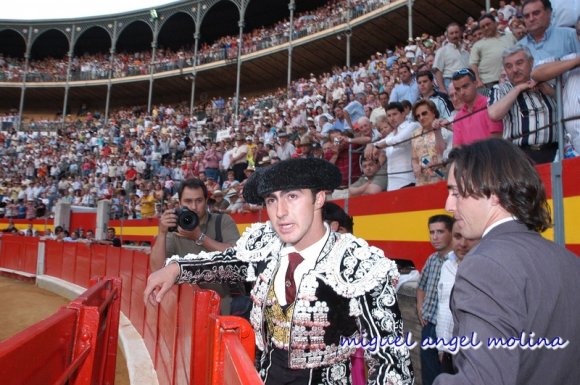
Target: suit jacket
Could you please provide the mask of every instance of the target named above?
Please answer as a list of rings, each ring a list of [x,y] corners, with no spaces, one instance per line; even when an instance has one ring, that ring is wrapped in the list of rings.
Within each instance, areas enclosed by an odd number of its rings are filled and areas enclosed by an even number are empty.
[[[471,337],[474,331],[482,346],[478,349],[461,349],[454,360],[458,373],[454,375],[439,375],[433,384],[531,385],[560,384],[577,384],[580,378],[580,366],[578,362],[580,355],[580,259],[569,251],[545,239],[538,233],[527,229],[525,225],[516,221],[511,221],[494,227],[465,258],[459,267],[451,299],[451,308],[455,321],[454,335]],[[491,349],[488,338],[503,338],[505,347]],[[544,346],[530,349],[538,344],[539,338],[547,338],[546,343],[560,348],[551,349]]]
[[[327,368],[337,378],[327,378],[329,384],[350,384],[349,366],[350,358],[357,346],[343,342],[347,339],[359,340],[363,332],[366,340],[376,340],[376,349],[366,349],[369,368],[369,384],[413,384],[413,374],[408,347],[385,342],[403,336],[403,322],[398,306],[395,287],[399,276],[395,263],[385,257],[382,251],[349,234],[331,233],[318,258],[315,267],[304,275],[297,290],[292,319],[290,323],[290,342],[288,346],[288,367],[294,369]],[[275,349],[265,325],[264,310],[267,305],[267,297],[280,263],[282,243],[269,223],[255,224],[243,234],[235,247],[222,252],[191,254],[183,258],[175,257],[168,262],[176,261],[181,268],[177,283],[228,281],[245,279],[255,282],[251,294],[254,305],[249,318],[256,334],[256,344],[264,353],[263,357],[267,357],[270,350]],[[264,358],[261,363],[263,378],[268,367]]]

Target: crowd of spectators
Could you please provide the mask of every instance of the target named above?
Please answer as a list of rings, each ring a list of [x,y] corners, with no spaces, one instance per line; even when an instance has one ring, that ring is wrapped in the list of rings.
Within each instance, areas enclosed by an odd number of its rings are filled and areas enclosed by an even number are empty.
[[[116,236],[116,231],[113,227],[109,227],[104,238],[100,240],[96,240],[94,229],[88,229],[78,228],[72,231],[70,231],[59,225],[54,228],[54,232],[50,227],[46,226],[44,230],[40,231],[35,228],[32,222],[29,223],[25,229],[18,229],[11,218],[6,228],[0,230],[0,237],[4,234],[33,237],[41,237],[41,240],[52,240],[64,242],[76,242],[90,244],[94,244],[111,245],[117,247],[121,247],[122,243],[120,238]]]
[[[336,164],[343,174],[342,188],[334,192],[334,197],[356,196],[440,181],[446,177],[443,163],[451,147],[501,133],[488,128],[458,144],[453,127],[462,121],[478,127],[489,119],[485,94],[491,90],[481,86],[469,61],[474,46],[485,37],[477,37],[478,25],[470,18],[463,26],[452,22],[442,36],[422,35],[404,45],[389,48],[350,68],[336,66],[329,71],[293,81],[290,90],[280,89],[258,97],[240,99],[239,116],[235,116],[235,98],[213,98],[191,116],[186,103],[176,105],[156,104],[149,114],[140,106],[113,111],[106,126],[99,112],[82,115],[58,125],[58,131],[42,132],[54,122],[33,122],[34,129],[17,131],[9,128],[10,115],[3,116],[3,127],[8,129],[0,133],[0,152],[2,167],[0,182],[0,215],[9,218],[30,218],[50,216],[58,200],[82,206],[95,206],[99,200],[110,200],[112,218],[135,219],[153,217],[176,204],[175,194],[180,181],[193,177],[201,178],[208,187],[211,211],[231,213],[255,211],[259,208],[245,203],[241,193],[246,179],[255,169],[292,157],[320,157]],[[483,15],[481,20],[493,20],[507,34],[510,26],[523,20],[521,5],[512,3],[515,13],[502,24],[502,9]],[[449,64],[441,56],[451,43],[459,53],[456,67],[447,76]],[[491,91],[510,82],[511,78],[501,75]],[[542,150],[542,146],[528,143],[529,151]],[[523,34],[518,45],[529,35]]]
[[[73,57],[71,63],[71,80],[90,80],[107,79],[110,71],[113,78],[150,74],[150,65],[153,64],[153,72],[156,73],[192,67],[194,50],[193,45],[179,49],[159,48],[152,62],[151,57],[151,50],[131,53],[121,52],[115,54],[111,64],[109,53],[91,54],[83,54]],[[299,13],[295,16],[293,40],[346,22],[349,13],[345,11],[348,2],[351,8],[351,18],[370,12],[390,2],[390,0],[333,0],[316,10]],[[285,43],[289,40],[290,20],[284,19],[271,26],[257,28],[242,35],[242,54],[248,54]],[[66,81],[68,57],[48,58],[30,61],[26,77],[28,82],[37,82]],[[238,52],[238,35],[222,36],[212,43],[201,43],[198,52],[198,65],[224,60],[236,59]],[[25,70],[25,62],[23,58],[4,57],[0,52],[0,81],[22,82]]]

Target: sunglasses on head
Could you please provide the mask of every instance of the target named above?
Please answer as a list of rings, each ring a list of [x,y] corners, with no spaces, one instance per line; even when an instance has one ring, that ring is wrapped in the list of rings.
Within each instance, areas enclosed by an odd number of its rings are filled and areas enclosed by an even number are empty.
[[[457,80],[465,76],[469,76],[473,82],[474,80],[475,82],[476,78],[475,73],[469,68],[463,68],[453,73],[452,78],[452,80]]]

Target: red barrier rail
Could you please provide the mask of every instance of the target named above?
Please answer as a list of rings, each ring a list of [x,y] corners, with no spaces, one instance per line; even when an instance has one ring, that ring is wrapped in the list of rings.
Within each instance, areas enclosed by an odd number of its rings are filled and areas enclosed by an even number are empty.
[[[241,376],[235,383],[246,377],[251,380],[246,384],[256,384],[257,373],[253,367],[254,347],[254,334],[248,323],[238,317],[219,317],[220,299],[216,292],[200,289],[194,285],[183,285],[172,289],[158,306],[145,306],[142,297],[149,271],[149,255],[140,251],[103,245],[62,242],[47,240],[45,244],[44,273],[81,286],[89,286],[89,276],[102,275],[121,277],[124,284],[115,291],[115,306],[120,308],[143,338],[161,385],[205,385],[224,381],[224,372],[254,373]],[[84,337],[68,343],[76,349],[62,355],[77,358],[76,366],[71,364],[63,378],[79,372],[88,377],[84,363],[88,360],[94,363],[93,370],[108,375],[110,371],[110,360],[102,361],[114,351],[114,346],[106,343],[117,339],[117,326],[113,336],[111,327],[104,327],[101,319],[104,309],[99,303],[112,301],[112,293],[92,293],[92,288],[68,306],[67,311],[76,310],[78,319],[90,326],[101,325],[99,330],[109,330],[106,335],[72,331],[63,319],[57,320],[65,325],[62,329],[53,329],[52,338],[68,333],[71,337],[79,333]],[[6,243],[7,236],[2,242],[9,247],[0,249],[0,267],[23,267],[22,258],[30,259],[31,254],[19,245],[24,237],[12,237],[13,241]],[[92,352],[85,347],[95,345],[107,352]],[[42,356],[40,362],[50,360],[50,355]],[[49,339],[36,347],[52,343]],[[86,309],[94,307],[93,314]],[[34,250],[38,250],[37,239]],[[38,259],[35,251],[34,260]],[[28,371],[28,366],[21,371]]]
[[[254,366],[255,345],[254,334],[251,326],[246,320],[239,317],[227,316],[212,317],[211,323],[213,331],[212,342],[212,361],[215,362],[211,370],[211,385],[254,385],[263,384]]]
[[[6,234],[1,237],[2,246],[0,250],[0,267],[1,267],[24,272],[31,274],[36,274],[37,270],[37,259],[39,238],[35,237],[16,236]]]
[[[85,385],[114,383],[120,306],[119,307],[121,282],[118,278],[109,278],[99,281],[93,281],[93,286],[75,300],[50,317],[24,330],[0,343],[0,376],[3,385],[37,385],[60,384]]]

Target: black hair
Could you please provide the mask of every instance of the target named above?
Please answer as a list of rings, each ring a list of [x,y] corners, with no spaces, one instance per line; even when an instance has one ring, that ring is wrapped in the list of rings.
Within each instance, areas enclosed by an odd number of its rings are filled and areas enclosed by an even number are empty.
[[[187,179],[180,184],[178,191],[178,199],[181,200],[182,195],[185,188],[196,189],[202,189],[204,199],[208,199],[208,191],[206,186],[204,182],[197,178],[189,178],[191,179]]]
[[[401,100],[401,102],[400,102],[404,109],[412,109],[412,104],[409,100],[403,99],[405,100]]]
[[[459,23],[455,22],[451,22],[451,23],[447,25],[446,29],[446,33],[447,32],[449,28],[454,27],[458,27],[460,30],[461,31],[463,30],[462,26]]]
[[[431,71],[427,71],[427,70],[425,71],[421,71],[417,73],[416,78],[416,79],[420,79],[418,78],[426,76],[430,79],[429,80],[433,82],[434,78],[433,74]]]
[[[490,13],[487,13],[483,15],[478,19],[478,23],[482,23],[480,22],[486,19],[488,19],[492,21],[493,23],[497,23],[497,22],[494,16]]]
[[[472,144],[453,149],[449,155],[449,159],[454,169],[453,174],[455,178],[459,195],[463,197],[488,198],[493,194],[497,197],[501,206],[531,230],[541,232],[551,227],[551,217],[544,186],[541,179],[532,162],[520,148],[505,140],[494,138],[476,142]]]
[[[323,204],[322,210],[322,214],[323,220],[331,222],[336,220],[340,226],[350,233],[354,232],[353,231],[354,223],[353,217],[349,216],[340,206],[333,202],[328,201]]]
[[[399,65],[399,70],[403,68],[405,68],[412,74],[411,66],[405,63]]]
[[[422,106],[426,106],[435,116],[435,118],[439,118],[440,114],[436,106],[433,101],[424,99],[421,99],[413,105],[412,110],[412,115],[416,120],[416,112],[418,108]]]
[[[445,214],[437,214],[439,215],[434,215],[429,218],[428,221],[428,225],[430,225],[434,223],[444,223],[445,227],[450,233],[452,230],[453,225],[455,221],[454,218],[449,215]]]
[[[385,109],[387,111],[395,109],[399,111],[400,113],[404,113],[404,109],[405,109],[402,103],[398,102],[389,102]]]
[[[550,0],[524,0],[522,6],[522,10],[524,9],[527,4],[538,2],[541,2],[544,7],[545,11],[546,10],[552,11],[552,5]]]

